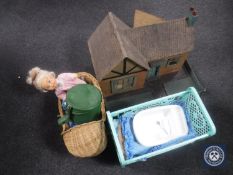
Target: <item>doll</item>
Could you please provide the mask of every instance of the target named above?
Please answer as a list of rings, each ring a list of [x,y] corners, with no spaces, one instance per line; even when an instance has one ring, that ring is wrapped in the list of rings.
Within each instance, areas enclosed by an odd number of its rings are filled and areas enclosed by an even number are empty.
[[[69,89],[78,84],[86,84],[86,82],[76,77],[78,76],[74,73],[65,73],[59,74],[57,78],[54,72],[50,72],[46,70],[43,70],[38,67],[33,67],[28,73],[28,75],[26,81],[29,84],[35,86],[35,88],[36,88],[41,91],[44,92],[55,90],[55,93],[58,98],[64,101],[66,98],[66,93]]]

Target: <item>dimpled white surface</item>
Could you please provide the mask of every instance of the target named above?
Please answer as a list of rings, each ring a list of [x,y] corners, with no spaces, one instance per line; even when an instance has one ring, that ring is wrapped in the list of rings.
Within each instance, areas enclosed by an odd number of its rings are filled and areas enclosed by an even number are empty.
[[[138,142],[144,146],[150,147],[162,144],[182,136],[184,136],[188,134],[188,128],[184,112],[181,106],[175,105],[169,105],[165,106],[161,106],[148,109],[141,111],[135,115],[134,119],[133,120],[133,128],[135,136]]]

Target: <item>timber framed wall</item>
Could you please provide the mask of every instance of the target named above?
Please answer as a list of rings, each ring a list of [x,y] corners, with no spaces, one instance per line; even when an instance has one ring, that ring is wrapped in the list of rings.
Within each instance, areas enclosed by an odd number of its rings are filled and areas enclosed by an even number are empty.
[[[127,75],[120,77],[111,79],[103,80],[99,82],[104,96],[105,97],[116,94],[119,94],[116,92],[117,93],[112,93],[112,81],[116,80],[120,78],[124,79],[125,77],[130,76],[135,76],[135,83],[133,88],[128,89],[124,91],[118,92],[120,93],[129,91],[134,90],[140,89],[144,87],[145,80],[147,76],[147,71],[140,71],[142,72],[135,73],[129,74],[131,75]]]

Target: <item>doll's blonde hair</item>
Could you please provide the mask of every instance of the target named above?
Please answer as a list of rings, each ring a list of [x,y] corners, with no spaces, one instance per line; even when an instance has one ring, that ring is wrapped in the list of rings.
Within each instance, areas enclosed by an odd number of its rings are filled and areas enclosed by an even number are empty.
[[[46,70],[43,70],[38,67],[35,67],[30,70],[29,69],[28,75],[26,81],[27,84],[35,86],[37,89],[43,92],[47,92],[46,90],[42,88],[41,83],[43,79],[44,78],[48,76],[48,75],[50,76],[52,75],[55,79],[55,75],[56,76],[54,72],[50,72]]]

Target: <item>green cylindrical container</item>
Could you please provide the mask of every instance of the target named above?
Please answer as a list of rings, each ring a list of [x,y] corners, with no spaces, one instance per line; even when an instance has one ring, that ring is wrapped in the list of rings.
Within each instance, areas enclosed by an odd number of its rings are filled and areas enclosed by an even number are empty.
[[[71,107],[70,116],[71,119],[74,123],[79,124],[85,123],[97,120],[99,119],[99,116],[101,107],[101,103],[102,97],[100,92],[95,86],[88,84],[81,84],[75,86],[68,91],[66,99],[69,106]]]

